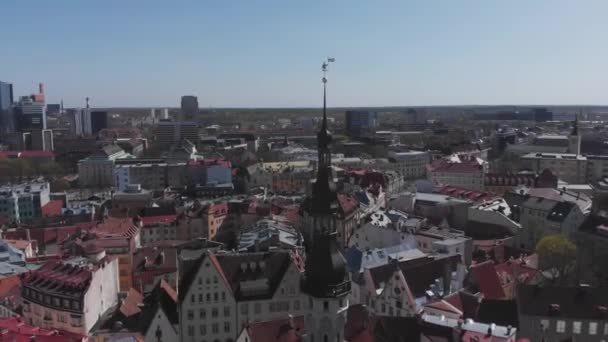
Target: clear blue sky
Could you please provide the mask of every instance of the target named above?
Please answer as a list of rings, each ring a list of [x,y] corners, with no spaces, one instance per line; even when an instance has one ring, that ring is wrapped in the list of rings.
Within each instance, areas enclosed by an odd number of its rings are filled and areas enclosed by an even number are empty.
[[[49,102],[58,102],[63,97],[66,106],[82,106],[87,95],[93,106],[178,106],[182,94],[197,94],[201,107],[275,107],[319,106],[321,101],[320,64],[324,57],[332,56],[337,58],[329,73],[329,106],[441,105],[458,104],[608,104],[608,1],[522,0],[418,0],[334,0],[321,1],[251,0],[190,1],[122,0],[85,1],[72,0],[0,0],[0,30],[2,34],[0,53],[0,80],[14,83],[17,95],[35,91],[38,81],[45,81]]]

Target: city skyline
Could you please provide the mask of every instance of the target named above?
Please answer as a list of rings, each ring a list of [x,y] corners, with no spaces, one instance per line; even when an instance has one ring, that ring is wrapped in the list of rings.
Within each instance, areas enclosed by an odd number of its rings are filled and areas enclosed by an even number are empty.
[[[316,72],[322,60],[332,55],[338,62],[329,74],[329,107],[421,106],[436,105],[597,105],[608,104],[608,96],[603,90],[602,63],[608,56],[608,48],[599,43],[608,26],[602,18],[608,5],[601,1],[533,3],[518,1],[500,4],[477,1],[425,3],[387,2],[380,6],[364,2],[286,4],[279,2],[215,4],[188,1],[184,7],[158,2],[132,2],[128,4],[111,1],[98,4],[76,4],[65,1],[41,2],[36,7],[15,1],[2,5],[11,15],[0,23],[0,27],[11,33],[6,51],[0,58],[0,80],[14,84],[15,98],[35,92],[38,82],[47,84],[48,103],[59,103],[62,98],[67,107],[85,107],[85,97],[91,97],[91,107],[178,107],[181,95],[196,95],[202,108],[269,107],[319,107],[320,75]]]

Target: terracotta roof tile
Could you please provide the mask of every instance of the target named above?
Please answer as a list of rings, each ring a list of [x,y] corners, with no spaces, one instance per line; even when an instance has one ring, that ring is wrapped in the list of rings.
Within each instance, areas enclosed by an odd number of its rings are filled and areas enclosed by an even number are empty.
[[[479,287],[480,292],[484,295],[484,298],[491,299],[505,299],[505,294],[501,282],[492,261],[487,261],[482,263],[471,266],[471,271],[475,280]]]
[[[289,318],[251,324],[246,328],[251,342],[266,342],[270,341],[283,342],[302,342],[303,340],[300,334],[304,332],[304,316],[293,317],[293,327],[291,324]]]

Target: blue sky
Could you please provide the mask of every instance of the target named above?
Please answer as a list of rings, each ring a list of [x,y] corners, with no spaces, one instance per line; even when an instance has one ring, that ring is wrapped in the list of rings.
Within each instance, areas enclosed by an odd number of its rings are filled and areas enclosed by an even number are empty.
[[[2,43],[0,54],[0,80],[14,83],[16,94],[25,94],[35,90],[39,81],[45,81],[49,102],[64,100],[66,106],[82,106],[87,95],[93,106],[178,106],[181,94],[198,95],[201,107],[281,107],[318,106],[321,102],[320,64],[326,56],[337,58],[329,73],[329,106],[443,105],[472,104],[608,104],[608,19],[608,1],[522,0],[497,1],[491,0],[380,0],[290,1],[280,0],[206,1],[107,0],[99,1],[55,0],[0,0]]]

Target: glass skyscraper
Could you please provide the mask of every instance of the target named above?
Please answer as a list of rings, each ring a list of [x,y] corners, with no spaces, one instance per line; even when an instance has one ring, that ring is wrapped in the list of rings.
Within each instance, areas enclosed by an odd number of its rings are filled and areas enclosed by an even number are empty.
[[[13,88],[12,84],[0,81],[0,133],[11,133],[15,132],[15,124],[14,115],[11,108],[13,103]]]

